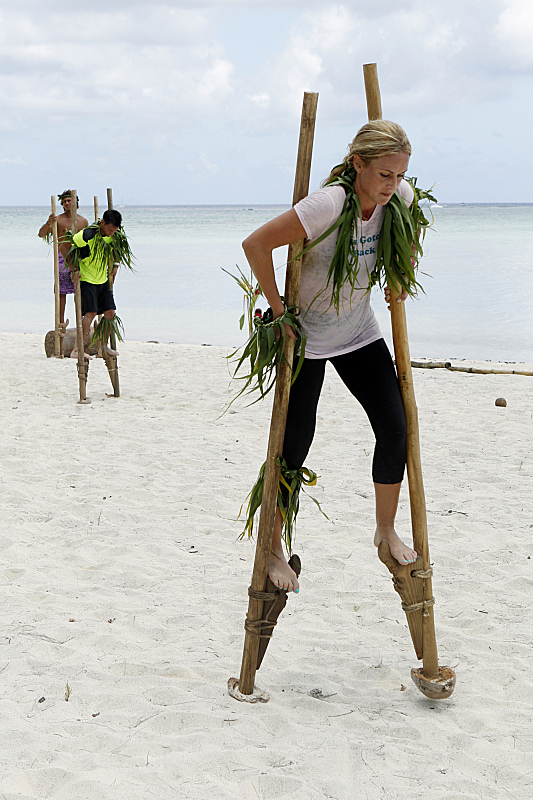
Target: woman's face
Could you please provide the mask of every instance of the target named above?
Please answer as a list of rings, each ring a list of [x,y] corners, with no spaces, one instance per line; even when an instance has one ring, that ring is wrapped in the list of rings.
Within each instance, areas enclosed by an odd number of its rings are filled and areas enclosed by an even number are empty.
[[[365,165],[357,154],[353,157],[354,167],[357,173],[355,184],[355,189],[364,211],[379,205],[386,205],[398,187],[406,172],[409,162],[409,155],[405,153],[396,153],[375,158]]]

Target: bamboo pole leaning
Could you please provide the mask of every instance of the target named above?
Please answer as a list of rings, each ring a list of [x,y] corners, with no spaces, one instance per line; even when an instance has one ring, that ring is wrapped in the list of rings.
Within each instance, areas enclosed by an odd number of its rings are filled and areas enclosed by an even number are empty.
[[[57,219],[52,224],[53,246],[54,268],[54,286],[55,308],[55,331],[54,346],[55,350],[54,354],[56,358],[62,358],[62,344],[60,330],[60,295],[59,272],[59,247],[58,238]],[[56,200],[55,196],[51,196],[51,211],[55,218],[56,215]]]
[[[106,353],[106,347],[104,345],[103,350],[105,354],[105,358],[113,388],[113,393],[114,397],[120,397],[120,392],[118,366],[117,356]],[[112,188],[107,188],[107,198],[108,210],[112,210],[113,208]],[[117,348],[115,332],[111,329],[110,336],[110,344],[112,349],[116,351]],[[109,266],[109,284],[112,291],[114,291],[113,279],[112,275],[113,265],[110,261]]]
[[[80,398],[78,404],[88,404],[92,401],[86,396],[86,389],[89,365],[88,361],[85,357],[85,346],[82,322],[83,317],[82,313],[81,294],[80,275],[78,271],[77,279],[75,281],[75,291],[74,295],[75,303],[78,358],[77,365],[79,384],[79,390]],[[74,235],[77,231],[77,190],[73,190],[71,198],[71,229]]]
[[[443,699],[451,695],[455,686],[455,673],[450,667],[439,667],[433,612],[432,571],[430,564],[426,507],[421,462],[418,417],[412,374],[406,320],[405,304],[398,301],[398,294],[391,288],[390,308],[396,365],[407,425],[407,466],[413,538],[413,545],[419,557],[414,564],[401,566],[392,558],[387,543],[380,543],[379,555],[392,573],[395,587],[404,600],[412,588],[415,596],[410,598],[412,602],[403,602],[417,657],[423,660],[423,669],[411,669],[411,675],[415,684],[423,694],[432,699]],[[363,68],[369,120],[382,119],[381,99],[376,64],[366,64]]]
[[[95,223],[98,223],[99,217],[99,204],[98,197],[94,195],[93,199],[94,213],[94,219]],[[98,340],[98,351],[97,355],[100,359],[104,357],[102,344],[100,340]],[[96,325],[101,321],[102,316],[100,313],[97,317]]]
[[[293,359],[295,341],[287,337],[284,360],[279,363],[274,396],[264,478],[264,483],[251,585],[249,589],[249,603],[245,626],[245,639],[239,680],[230,677],[228,684],[229,692],[235,699],[251,702],[268,700],[268,695],[255,690],[255,680],[260,640],[264,601],[261,596],[265,591],[277,503],[277,497],[280,469],[276,462],[282,453],[292,375],[291,366]],[[318,93],[304,93],[293,199],[293,205],[308,195]],[[299,302],[301,267],[302,258],[294,258],[303,248],[303,240],[289,246],[284,298],[287,307],[298,306]]]

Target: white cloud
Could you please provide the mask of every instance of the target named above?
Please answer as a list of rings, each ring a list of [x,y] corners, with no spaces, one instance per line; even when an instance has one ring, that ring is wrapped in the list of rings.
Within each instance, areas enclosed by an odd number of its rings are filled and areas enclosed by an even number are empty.
[[[199,156],[199,160],[202,167],[204,171],[208,173],[213,175],[221,172],[221,168],[217,164],[213,163],[205,153],[201,153]]]
[[[107,115],[127,116],[129,128],[168,120],[190,128],[205,118],[220,116],[254,134],[289,126],[298,115],[303,90],[319,91],[328,101],[322,112],[338,123],[351,115],[350,109],[360,105],[362,94],[361,63],[378,61],[390,115],[400,108],[421,110],[463,104],[497,95],[501,88],[499,82],[509,71],[509,48],[521,69],[533,64],[533,7],[529,0],[434,0],[375,0],[370,4],[242,0],[207,0],[154,4],[117,1],[113,6],[97,0],[94,12],[53,13],[36,0],[0,14],[0,105],[3,129],[13,129],[22,118],[27,125],[32,114],[51,121]],[[213,22],[222,20],[219,9],[248,9],[252,25],[254,12],[270,8],[303,10],[297,24],[272,39],[272,51],[263,64],[251,63],[246,71],[235,71],[231,52],[226,53]]]
[[[150,3],[145,0],[93,0],[88,11],[29,0],[0,11],[0,148],[5,197],[28,197],[28,189],[13,177],[24,170],[8,168],[10,163],[24,165],[38,197],[49,195],[48,180],[71,183],[90,195],[93,176],[114,169],[126,191],[140,203],[153,192],[171,202],[210,202],[216,190],[221,202],[234,202],[237,196],[276,199],[290,194],[278,188],[292,171],[303,90],[320,92],[314,166],[321,178],[365,116],[362,64],[377,61],[385,115],[404,124],[412,137],[419,135],[418,154],[429,140],[447,141],[454,158],[476,160],[484,137],[496,143],[520,129],[508,119],[518,85],[522,92],[533,74],[533,3],[529,0],[374,0],[370,3],[317,0],[172,0]],[[457,127],[459,118],[480,129],[466,131]],[[94,162],[94,156],[108,156],[106,161]],[[524,117],[530,106],[523,100]]]
[[[505,0],[505,9],[500,15],[496,27],[496,34],[500,39],[504,53],[512,65],[519,69],[530,71],[533,67],[533,5],[531,0]]]
[[[14,158],[4,158],[0,159],[0,164],[15,165],[27,165],[27,163],[19,156],[18,156]]]
[[[250,102],[261,108],[268,108],[270,101],[270,97],[267,93],[263,93],[256,94],[254,95],[250,95],[249,98]]]
[[[35,11],[34,17],[17,10],[0,15],[0,105],[6,114],[33,113],[48,117],[58,114],[63,117],[118,114],[145,120],[175,115],[185,123],[192,122],[195,115],[216,111],[231,91],[230,81],[232,65],[224,56],[222,47],[214,41],[205,12],[193,9],[145,5],[138,12],[101,10],[98,14],[82,12],[49,14],[47,6]]]
[[[257,78],[257,91],[249,94],[255,98],[262,93],[270,96],[269,113],[276,107],[281,117],[290,109],[297,110],[303,90],[318,91],[329,96],[329,112],[337,119],[346,118],[351,109],[359,105],[362,94],[362,63],[378,62],[380,74],[386,77],[384,92],[390,114],[399,109],[425,109],[465,104],[473,100],[494,96],[499,92],[498,78],[507,72],[507,64],[501,56],[499,42],[493,26],[502,5],[501,0],[487,0],[482,5],[476,0],[449,0],[430,4],[419,0],[400,2],[385,1],[368,4],[329,4],[317,10],[307,10],[288,36],[282,52],[274,61],[264,65]]]

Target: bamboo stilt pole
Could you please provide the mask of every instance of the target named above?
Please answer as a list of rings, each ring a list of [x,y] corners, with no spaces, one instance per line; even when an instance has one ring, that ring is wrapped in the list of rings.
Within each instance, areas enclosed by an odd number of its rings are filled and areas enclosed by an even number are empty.
[[[289,365],[293,362],[294,340],[288,338],[285,353],[286,361],[280,362],[276,383],[265,469],[264,484],[251,586],[251,591],[264,592],[268,575],[268,568],[276,510],[279,475],[279,468],[275,462],[282,453],[292,373]],[[308,194],[312,151],[318,94],[305,92],[304,96],[293,199],[293,205]],[[260,640],[258,634],[251,632],[255,623],[262,619],[264,601],[250,597],[245,627],[246,631],[240,676],[238,686],[241,695],[253,695],[257,660]],[[285,301],[288,306],[297,306],[299,301],[301,259],[291,260],[302,249],[303,241],[294,244],[289,247],[285,289]]]
[[[52,222],[53,246],[54,268],[54,285],[55,307],[55,337],[54,342],[55,350],[54,354],[56,358],[62,358],[61,340],[60,331],[60,296],[59,273],[59,257],[58,236],[57,221]],[[51,196],[51,210],[53,215],[56,216],[56,200],[55,196]]]
[[[364,64],[363,69],[368,117],[369,121],[377,119],[382,120],[382,113],[381,98],[377,70],[377,64]]]
[[[107,354],[106,361],[114,392],[114,397],[120,397],[119,377],[118,368],[118,361],[117,356]],[[107,196],[108,210],[112,210],[113,206],[112,189],[107,187]],[[111,329],[110,336],[110,344],[112,349],[116,350],[117,348],[115,332]],[[110,262],[109,267],[109,283],[112,291],[114,291],[112,272],[113,265]]]
[[[408,340],[405,306],[404,302],[397,302],[398,296],[391,287],[391,299],[390,306],[393,338],[397,369],[407,426],[407,466],[414,550],[422,557],[422,571],[428,575],[423,578],[423,593],[424,607],[422,624],[423,660],[423,670],[416,680],[414,673],[420,670],[412,671],[413,679],[421,691],[434,699],[448,696],[452,693],[455,682],[455,675],[450,668],[440,668],[453,673],[453,686],[447,685],[448,692],[434,695],[432,683],[442,686],[444,678],[439,669],[437,647],[434,622],[432,585],[427,526],[427,518],[421,461],[417,405],[415,397]],[[366,64],[363,68],[369,120],[382,119],[381,102],[377,70],[377,64]]]
[[[98,197],[94,196],[93,200],[94,210],[94,218],[96,224],[99,218],[99,206]],[[99,341],[98,348],[98,357],[103,359],[103,350],[101,341]],[[102,315],[98,315],[97,320],[97,325],[101,321]]]
[[[78,360],[77,364],[79,383],[79,390],[80,398],[78,404],[88,404],[92,401],[86,397],[86,388],[88,373],[88,362],[85,357],[83,328],[82,324],[83,314],[82,316],[81,293],[80,278],[78,273],[78,277],[75,283],[75,293],[74,293],[76,317]],[[77,191],[73,190],[71,196],[71,229],[73,233],[77,233]]]

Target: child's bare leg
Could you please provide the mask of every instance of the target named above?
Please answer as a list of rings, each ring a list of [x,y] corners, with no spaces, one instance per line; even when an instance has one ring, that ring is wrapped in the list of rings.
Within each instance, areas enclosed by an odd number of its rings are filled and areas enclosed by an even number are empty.
[[[394,525],[397,510],[401,484],[375,484],[376,512],[376,521],[377,525],[374,540],[376,548],[383,541],[387,541],[392,556],[401,564],[413,563],[417,557],[417,553],[411,548],[402,542],[396,533]]]
[[[274,585],[287,591],[299,592],[299,586],[297,576],[287,563],[283,550],[281,538],[282,520],[281,513],[277,507],[273,534],[272,545],[269,563],[269,576]]]

